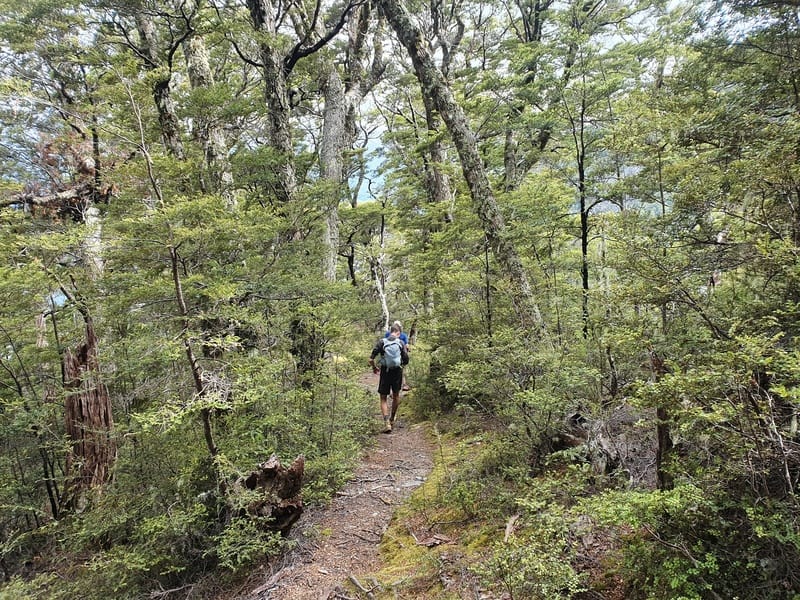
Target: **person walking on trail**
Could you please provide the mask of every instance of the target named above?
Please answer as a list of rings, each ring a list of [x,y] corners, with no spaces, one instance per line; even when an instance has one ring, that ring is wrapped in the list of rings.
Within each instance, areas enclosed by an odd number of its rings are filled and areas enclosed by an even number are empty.
[[[380,372],[378,391],[380,397],[381,411],[384,422],[384,433],[391,433],[400,402],[400,394],[403,372],[402,366],[408,363],[408,355],[405,344],[400,340],[400,328],[393,324],[387,337],[378,339],[370,355],[369,363],[375,373]],[[388,397],[391,393],[392,399],[391,410],[389,409]],[[380,356],[380,363],[376,363],[376,358]]]
[[[393,321],[393,326],[397,326],[400,332],[398,336],[399,340],[404,344],[407,354],[410,350],[409,343],[409,339],[406,333],[402,329],[402,323],[398,320]],[[403,369],[402,382],[402,391],[408,391],[410,388],[407,382],[407,379],[405,369]],[[384,337],[385,339],[390,337],[391,333],[391,329],[386,331]]]

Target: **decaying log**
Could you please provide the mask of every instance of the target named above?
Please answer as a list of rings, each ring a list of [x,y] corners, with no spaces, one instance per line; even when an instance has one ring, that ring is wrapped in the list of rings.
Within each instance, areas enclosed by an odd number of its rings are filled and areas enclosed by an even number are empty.
[[[299,518],[303,511],[301,492],[304,469],[304,459],[302,455],[297,456],[288,468],[281,465],[280,461],[276,455],[272,455],[268,460],[260,465],[239,483],[248,490],[259,492],[259,498],[248,505],[247,512],[252,517],[268,517],[268,526],[271,530],[280,531],[283,536],[287,536],[292,526]]]

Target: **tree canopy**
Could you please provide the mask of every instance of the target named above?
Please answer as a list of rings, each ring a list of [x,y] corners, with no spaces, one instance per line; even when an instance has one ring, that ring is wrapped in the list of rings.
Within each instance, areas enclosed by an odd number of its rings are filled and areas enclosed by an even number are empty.
[[[0,440],[0,566],[4,575],[0,598],[137,598],[222,574],[234,575],[285,548],[285,535],[306,504],[324,504],[344,480],[376,427],[375,400],[358,382],[374,339],[397,317],[416,333],[414,411],[420,420],[463,419],[464,427],[495,433],[479,467],[464,464],[441,500],[459,506],[465,518],[519,519],[520,535],[483,551],[478,577],[515,598],[613,598],[609,583],[578,552],[584,527],[608,541],[601,568],[629,598],[795,598],[800,592],[798,385],[800,358],[796,332],[800,310],[800,95],[797,3],[742,1],[715,4],[525,0],[450,1],[108,0],[2,0],[0,4]]]

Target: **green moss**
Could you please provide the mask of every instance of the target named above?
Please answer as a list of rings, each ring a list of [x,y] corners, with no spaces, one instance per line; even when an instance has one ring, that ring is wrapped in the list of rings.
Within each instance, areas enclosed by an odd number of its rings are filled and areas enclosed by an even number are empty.
[[[431,600],[454,600],[464,597],[464,574],[468,575],[472,566],[481,561],[494,542],[501,538],[503,525],[495,519],[486,519],[465,508],[469,502],[476,503],[478,491],[464,485],[465,465],[481,464],[481,454],[486,451],[483,434],[471,434],[465,437],[455,433],[441,434],[438,424],[430,425],[431,435],[435,437],[434,466],[426,480],[397,511],[380,544],[382,568],[372,575],[383,585],[383,591],[375,593],[375,598],[425,598]],[[425,542],[437,533],[444,542],[432,546]],[[445,429],[451,432],[460,430],[457,424],[447,422]],[[477,495],[469,499],[465,496],[473,493]]]

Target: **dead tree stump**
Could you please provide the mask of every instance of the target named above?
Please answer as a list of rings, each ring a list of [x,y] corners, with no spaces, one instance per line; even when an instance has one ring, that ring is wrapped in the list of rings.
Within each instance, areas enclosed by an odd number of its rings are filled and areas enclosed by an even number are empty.
[[[114,424],[108,391],[101,377],[97,355],[97,340],[91,321],[86,323],[86,342],[80,345],[75,351],[67,350],[63,360],[65,396],[65,427],[70,446],[66,459],[67,484],[63,506],[72,510],[82,508],[85,493],[90,489],[99,488],[109,480],[116,453],[116,449],[112,434]]]
[[[272,455],[266,462],[260,464],[257,468],[241,481],[241,485],[248,490],[258,492],[259,497],[248,505],[247,512],[251,517],[266,517],[269,530],[280,531],[281,535],[287,536],[292,526],[299,518],[303,511],[301,492],[304,469],[304,459],[302,455],[297,456],[288,468],[281,465],[280,461],[276,455]]]

